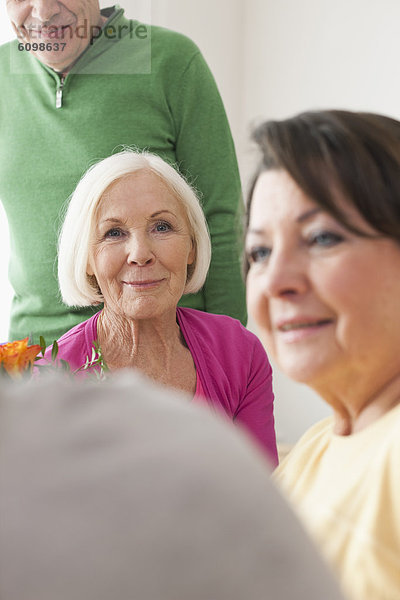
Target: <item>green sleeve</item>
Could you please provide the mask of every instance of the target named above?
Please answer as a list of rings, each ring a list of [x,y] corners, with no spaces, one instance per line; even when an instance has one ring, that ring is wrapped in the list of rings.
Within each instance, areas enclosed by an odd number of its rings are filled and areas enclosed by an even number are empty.
[[[199,192],[211,235],[212,249],[212,257],[210,269],[203,291],[206,311],[231,316],[246,324],[247,318],[245,299],[245,288],[242,275],[241,263],[242,245],[242,204],[240,180],[234,146],[224,107],[213,77],[201,53],[197,50],[179,80],[179,86],[171,97],[171,107],[176,129],[176,155],[179,168]]]

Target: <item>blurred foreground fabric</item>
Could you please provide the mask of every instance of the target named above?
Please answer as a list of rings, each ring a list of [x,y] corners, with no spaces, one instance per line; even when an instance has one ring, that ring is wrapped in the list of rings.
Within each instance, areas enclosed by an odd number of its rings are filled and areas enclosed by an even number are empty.
[[[199,407],[192,406],[186,397],[167,392],[133,373],[120,373],[107,382],[73,382],[56,378],[23,384],[1,385],[0,397],[0,596],[2,600],[262,600],[339,600],[340,596],[330,575],[290,510],[269,480],[269,468],[263,457],[244,435]]]

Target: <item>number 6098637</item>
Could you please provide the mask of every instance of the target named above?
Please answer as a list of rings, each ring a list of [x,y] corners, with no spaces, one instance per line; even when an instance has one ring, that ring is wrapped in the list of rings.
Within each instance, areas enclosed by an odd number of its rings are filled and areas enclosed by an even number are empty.
[[[45,42],[38,43],[34,42],[32,43],[26,42],[28,43],[18,43],[18,50],[21,51],[51,51],[59,51],[63,52],[66,46],[66,42],[59,42],[49,43],[51,42],[43,43]]]

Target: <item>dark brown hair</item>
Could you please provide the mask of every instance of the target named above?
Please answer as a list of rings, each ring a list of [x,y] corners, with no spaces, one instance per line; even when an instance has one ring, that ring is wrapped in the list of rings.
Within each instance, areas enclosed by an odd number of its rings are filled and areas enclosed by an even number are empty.
[[[271,169],[285,169],[304,193],[349,229],[361,235],[365,235],[348,222],[337,204],[338,195],[346,199],[378,233],[400,242],[400,122],[391,118],[376,114],[334,110],[324,111],[306,112],[292,118],[280,121],[268,121],[259,126],[252,135],[260,149],[263,156],[250,188],[247,206],[247,225],[249,218],[252,196],[257,179],[263,171]]]

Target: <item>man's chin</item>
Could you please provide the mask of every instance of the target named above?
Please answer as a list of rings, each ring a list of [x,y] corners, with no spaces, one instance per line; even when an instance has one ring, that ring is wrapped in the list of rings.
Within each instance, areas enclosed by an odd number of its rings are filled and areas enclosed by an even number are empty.
[[[35,56],[39,61],[48,67],[58,72],[65,72],[70,69],[75,62],[79,59],[80,55],[84,52],[85,48],[80,48],[78,49],[65,47],[65,51],[61,48],[63,44],[60,42],[47,42],[58,50],[54,49],[50,51],[31,50],[31,54]]]
[[[70,61],[61,61],[56,59],[58,58],[53,56],[53,53],[49,53],[37,51],[37,52],[32,51],[31,54],[37,58],[41,63],[57,72],[63,72],[67,70],[70,65]]]

